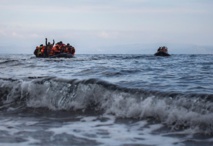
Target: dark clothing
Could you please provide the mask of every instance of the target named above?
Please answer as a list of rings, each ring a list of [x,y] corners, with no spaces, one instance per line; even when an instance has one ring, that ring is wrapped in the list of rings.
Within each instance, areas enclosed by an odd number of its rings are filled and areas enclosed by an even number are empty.
[[[53,46],[54,46],[55,42],[54,39],[52,45],[51,43],[47,43],[47,38],[45,42],[46,46],[44,52],[45,56],[48,57]]]

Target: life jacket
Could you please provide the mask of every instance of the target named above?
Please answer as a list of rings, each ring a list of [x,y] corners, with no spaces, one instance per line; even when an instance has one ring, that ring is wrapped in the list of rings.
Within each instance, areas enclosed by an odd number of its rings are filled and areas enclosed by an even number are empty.
[[[41,55],[45,55],[44,54],[46,47],[44,46],[39,47],[41,48]]]
[[[65,53],[66,48],[65,44],[62,44],[58,45],[58,46],[61,53]]]
[[[47,51],[49,56],[51,56],[55,55],[55,52],[57,52],[56,48],[54,47],[56,46],[51,45],[47,47]]]
[[[52,56],[60,53],[59,47],[60,46],[57,45],[53,46],[51,50],[49,55]]]
[[[53,48],[52,48],[49,53],[49,56],[51,56],[55,55]]]

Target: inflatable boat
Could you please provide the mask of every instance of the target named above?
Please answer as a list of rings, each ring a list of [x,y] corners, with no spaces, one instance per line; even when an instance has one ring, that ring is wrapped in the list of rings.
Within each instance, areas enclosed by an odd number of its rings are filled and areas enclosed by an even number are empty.
[[[62,53],[52,56],[47,57],[49,58],[73,58],[74,56],[74,55],[66,53]]]
[[[45,57],[47,56],[35,56],[38,58],[74,58],[74,55],[66,53],[61,53],[56,55],[50,56]]]
[[[158,56],[169,56],[171,55],[165,52],[158,52],[153,55]]]

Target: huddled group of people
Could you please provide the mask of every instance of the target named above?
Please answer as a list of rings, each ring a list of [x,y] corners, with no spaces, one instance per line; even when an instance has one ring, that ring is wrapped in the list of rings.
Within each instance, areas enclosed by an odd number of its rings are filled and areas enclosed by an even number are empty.
[[[47,44],[47,37],[45,40],[45,47],[42,43],[40,46],[37,46],[34,52],[34,55],[37,57],[49,57],[63,53],[71,54],[74,55],[75,53],[75,48],[69,44],[70,43],[65,44],[61,41],[55,44],[55,43],[54,39],[52,45],[49,41]]]
[[[158,52],[168,53],[168,48],[164,46],[160,47],[159,47],[157,51]]]

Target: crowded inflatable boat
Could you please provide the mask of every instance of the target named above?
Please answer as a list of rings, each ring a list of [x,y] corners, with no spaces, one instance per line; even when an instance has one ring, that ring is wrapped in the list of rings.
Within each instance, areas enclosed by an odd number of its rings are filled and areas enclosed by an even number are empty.
[[[168,48],[164,46],[163,47],[159,47],[157,51],[154,55],[157,56],[170,56],[170,54],[168,54]]]
[[[75,48],[69,44],[70,43],[65,44],[61,41],[55,44],[55,43],[54,39],[52,45],[49,41],[47,44],[47,37],[45,40],[45,45],[41,44],[40,46],[37,46],[34,52],[34,54],[36,57],[43,58],[56,58],[60,57],[65,58],[70,58],[74,57],[75,53]]]

